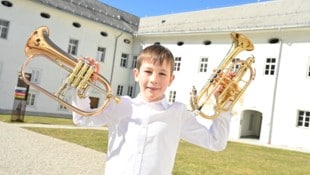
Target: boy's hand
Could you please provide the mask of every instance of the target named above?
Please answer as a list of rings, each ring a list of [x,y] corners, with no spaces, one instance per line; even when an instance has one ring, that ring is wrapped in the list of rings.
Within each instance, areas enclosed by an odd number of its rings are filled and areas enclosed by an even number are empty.
[[[98,62],[93,58],[89,57],[80,57],[82,58],[78,58],[78,60],[82,60],[83,61],[89,65],[94,67],[95,69],[94,73],[97,73],[98,74],[100,70],[100,66]],[[96,81],[98,77],[94,74],[91,76],[91,81],[94,82]]]
[[[217,97],[221,94],[226,87],[228,83],[230,83],[231,80],[236,76],[235,72],[231,71],[229,72],[222,77],[223,75],[223,73],[220,73],[218,77],[215,80],[216,84],[221,78],[223,78],[222,81],[215,91],[214,96]]]

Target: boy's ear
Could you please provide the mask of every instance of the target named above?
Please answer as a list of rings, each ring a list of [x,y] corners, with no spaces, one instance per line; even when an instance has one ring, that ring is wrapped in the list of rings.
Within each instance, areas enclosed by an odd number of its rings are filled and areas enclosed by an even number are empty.
[[[138,79],[139,71],[136,67],[134,70],[133,68],[133,73],[135,81],[138,82]]]
[[[172,74],[170,79],[169,86],[171,85],[175,78],[175,76],[176,75]]]

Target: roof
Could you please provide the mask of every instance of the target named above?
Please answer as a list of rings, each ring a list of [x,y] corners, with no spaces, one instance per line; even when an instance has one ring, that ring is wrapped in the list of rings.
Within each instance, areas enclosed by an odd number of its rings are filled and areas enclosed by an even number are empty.
[[[137,35],[165,34],[178,33],[220,32],[235,31],[272,29],[298,27],[310,27],[310,0],[275,0],[271,1],[221,8],[204,10],[173,14],[158,16],[141,18]]]
[[[110,26],[129,33],[133,33],[138,30],[139,22],[139,17],[115,8],[96,0],[33,0],[41,3],[44,5],[59,9],[70,13],[76,15],[87,18],[94,21]]]

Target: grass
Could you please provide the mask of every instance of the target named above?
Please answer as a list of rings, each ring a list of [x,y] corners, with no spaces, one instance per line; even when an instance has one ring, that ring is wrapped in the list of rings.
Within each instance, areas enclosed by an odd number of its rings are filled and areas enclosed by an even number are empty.
[[[271,148],[233,142],[229,142],[226,150],[217,153],[208,151],[185,142],[181,142],[177,155],[174,172],[175,175],[206,175],[210,174],[247,175],[305,175],[310,173],[310,154]]]
[[[23,123],[43,124],[47,124],[64,125],[73,125],[72,120],[67,118],[57,118],[53,117],[31,116],[26,116],[24,117],[24,121]],[[5,122],[11,122],[11,115],[0,114],[0,121]]]
[[[175,165],[173,172],[174,175],[227,175],[305,175],[310,173],[310,154],[287,150],[277,149],[234,142],[229,142],[226,150],[219,152],[212,152],[201,148],[183,141],[181,141],[177,154]],[[87,130],[71,129],[41,128],[28,127],[27,129],[64,140],[71,142],[103,152],[106,152],[107,148],[107,131],[103,130],[95,130],[91,129]],[[72,121],[69,119],[62,119],[68,121],[59,121],[59,119],[42,117],[45,118],[36,117],[30,120],[30,117],[26,116],[24,121],[36,122],[40,120],[39,124],[42,122],[52,124],[57,123],[66,124]],[[3,116],[0,115],[0,121],[4,120]]]

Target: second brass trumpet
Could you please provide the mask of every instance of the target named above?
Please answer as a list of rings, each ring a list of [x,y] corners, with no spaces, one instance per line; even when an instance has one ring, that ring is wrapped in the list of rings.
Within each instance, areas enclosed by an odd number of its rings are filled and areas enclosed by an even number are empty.
[[[247,88],[255,76],[255,72],[251,65],[255,62],[255,57],[250,57],[245,60],[232,61],[238,54],[243,51],[252,51],[254,48],[254,46],[250,40],[244,35],[236,32],[232,32],[231,35],[232,41],[232,45],[230,50],[223,60],[221,64],[217,68],[214,73],[199,93],[198,93],[194,86],[193,88],[190,99],[191,110],[196,112],[196,113],[204,118],[209,119],[213,119],[218,117],[222,112],[231,110],[236,103],[244,93]],[[208,105],[213,105],[210,113],[205,112]],[[219,88],[223,88],[220,94],[215,95],[218,91]]]

